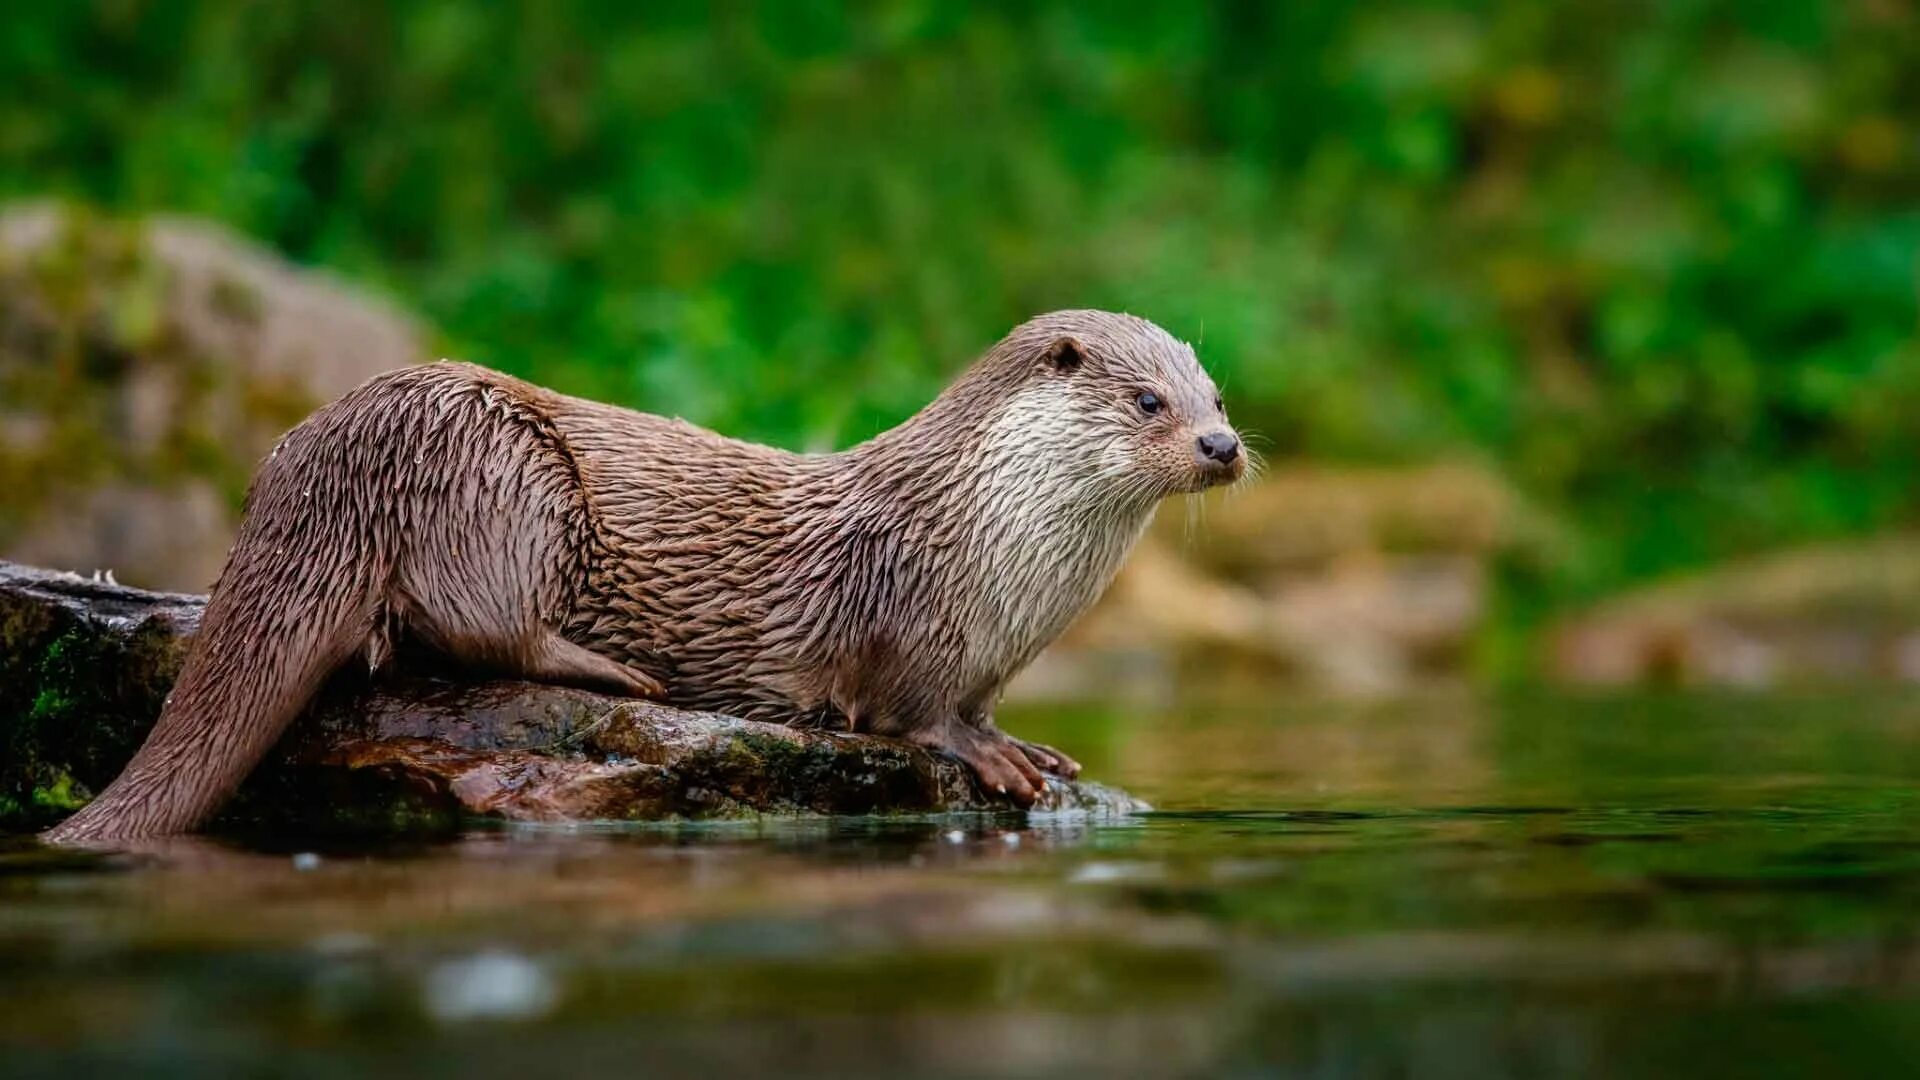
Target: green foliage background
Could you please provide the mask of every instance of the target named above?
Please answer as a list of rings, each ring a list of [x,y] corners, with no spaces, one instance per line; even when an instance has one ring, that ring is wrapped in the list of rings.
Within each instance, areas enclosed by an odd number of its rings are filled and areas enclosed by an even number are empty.
[[[1490,461],[1571,523],[1577,546],[1540,593],[1564,600],[1737,551],[1912,522],[1920,502],[1920,13],[1909,0],[1597,0],[1581,3],[876,4],[376,3],[132,2],[15,4],[0,21],[0,196],[66,196],[119,210],[201,213],[392,293],[441,327],[450,352],[562,386],[794,446],[844,445],[902,418],[935,392],[953,368],[1029,313],[1064,306],[1108,306],[1146,314],[1199,345],[1239,417],[1282,455],[1391,460],[1462,454]]]

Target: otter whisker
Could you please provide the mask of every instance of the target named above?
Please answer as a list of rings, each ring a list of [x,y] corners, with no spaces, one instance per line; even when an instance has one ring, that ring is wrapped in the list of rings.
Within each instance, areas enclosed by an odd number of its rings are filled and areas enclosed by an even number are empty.
[[[1232,485],[1235,489],[1251,484],[1265,474],[1268,468],[1268,462],[1266,456],[1251,448],[1246,448],[1247,465],[1243,475]]]

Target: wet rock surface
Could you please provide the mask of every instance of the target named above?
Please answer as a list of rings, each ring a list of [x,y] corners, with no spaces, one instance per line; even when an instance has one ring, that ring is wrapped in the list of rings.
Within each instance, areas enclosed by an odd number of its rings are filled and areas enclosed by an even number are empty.
[[[808,731],[514,680],[480,682],[425,676],[369,684],[347,676],[334,681],[245,788],[225,821],[342,829],[450,825],[475,816],[549,822],[820,813],[858,814],[1012,810],[1007,801],[981,791],[960,763],[898,741],[870,736]],[[0,562],[0,828],[38,828],[79,807],[116,774],[150,728],[199,622],[202,597],[129,589],[106,581]],[[1037,809],[1111,815],[1145,808],[1125,793],[1094,783],[1051,780]]]

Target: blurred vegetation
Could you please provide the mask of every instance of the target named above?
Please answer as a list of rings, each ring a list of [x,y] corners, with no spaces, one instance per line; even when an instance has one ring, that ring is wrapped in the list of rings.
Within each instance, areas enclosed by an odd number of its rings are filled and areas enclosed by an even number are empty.
[[[451,352],[561,386],[798,447],[845,445],[898,420],[935,393],[952,369],[1027,314],[1069,305],[1143,312],[1199,345],[1242,423],[1263,432],[1275,454],[1384,461],[1466,457],[1489,461],[1571,525],[1572,549],[1526,596],[1563,601],[1739,551],[1913,522],[1920,504],[1920,12],[1910,0],[1613,0],[1563,4],[1358,2],[1093,6],[903,2],[844,9],[822,4],[396,3],[119,2],[17,5],[0,20],[0,197],[58,195],[120,211],[203,214],[394,294],[436,322]]]

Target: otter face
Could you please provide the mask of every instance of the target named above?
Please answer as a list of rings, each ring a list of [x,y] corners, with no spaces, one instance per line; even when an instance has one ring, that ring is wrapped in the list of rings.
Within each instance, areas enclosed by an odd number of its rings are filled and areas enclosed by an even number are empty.
[[[1227,417],[1221,395],[1190,347],[1147,320],[1101,312],[1064,312],[1035,322],[1060,325],[1037,328],[1053,332],[1041,349],[1042,375],[1067,394],[1098,451],[1102,472],[1156,497],[1195,492],[1241,479],[1247,469],[1247,452]]]

